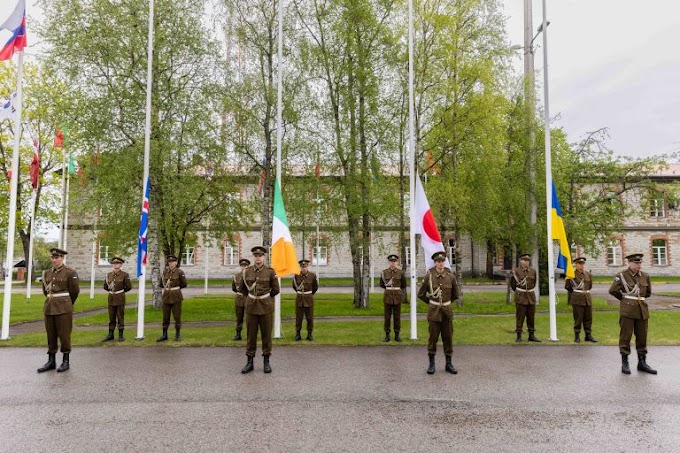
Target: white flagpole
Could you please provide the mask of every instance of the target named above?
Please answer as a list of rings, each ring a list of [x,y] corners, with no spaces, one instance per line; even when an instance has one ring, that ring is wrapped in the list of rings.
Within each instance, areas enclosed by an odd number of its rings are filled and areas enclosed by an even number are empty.
[[[63,235],[63,240],[62,249],[66,251],[67,247],[68,233],[67,234],[68,225],[69,209],[70,187],[70,170],[71,152],[69,152],[68,164],[66,170],[66,187],[64,207],[64,212]],[[64,262],[66,262],[66,257],[64,257]]]
[[[409,61],[408,83],[409,93],[409,151],[410,179],[409,183],[410,189],[409,203],[410,213],[410,230],[409,235],[410,241],[410,278],[411,282],[410,291],[411,295],[410,302],[410,311],[411,339],[417,339],[417,318],[416,314],[417,308],[416,285],[416,246],[414,224],[415,226],[415,159],[414,114],[414,42],[413,9],[413,1],[409,0],[408,4],[409,10],[409,15],[408,19],[409,27],[408,45]]]
[[[27,271],[27,281],[26,298],[31,299],[32,283],[33,275],[32,271],[33,265],[33,258],[34,236],[35,215],[37,192],[37,188],[32,191],[31,214],[31,223],[29,243],[29,253],[28,262],[26,263]]]
[[[209,267],[209,256],[208,237],[207,230],[204,236],[205,262],[204,265],[204,294],[208,295],[208,289]],[[210,219],[208,217],[207,223],[207,227],[209,231],[210,225]]]
[[[543,18],[542,29],[543,33],[544,81],[544,103],[545,155],[546,169],[545,167],[546,189],[547,227],[548,249],[548,265],[549,299],[550,337],[550,341],[559,341],[557,337],[556,314],[556,303],[554,265],[554,247],[552,235],[552,167],[550,123],[549,104],[549,84],[548,71],[547,48],[547,23],[546,0],[542,0]]]
[[[60,231],[59,240],[58,245],[60,249],[64,249],[65,220],[66,188],[67,156],[63,148],[63,141],[62,144],[62,187],[61,208]]]
[[[147,181],[149,177],[150,144],[151,122],[152,79],[153,45],[154,27],[153,29],[154,7],[154,0],[149,0],[148,36],[147,81],[147,85],[145,132],[144,165],[142,184],[142,205],[145,201]],[[139,276],[138,301],[137,340],[144,339],[145,292],[146,270],[146,265],[141,264],[141,276]],[[149,215],[147,223],[147,229],[151,219]]]
[[[91,266],[90,289],[90,300],[94,299],[95,285],[95,268],[97,248],[96,231],[96,227],[95,227],[93,240],[92,243]]]
[[[280,189],[282,186],[281,182],[282,162],[282,94],[283,62],[282,52],[283,44],[283,0],[278,0],[278,57],[277,80],[277,160],[276,177]],[[281,296],[279,292],[275,297],[274,326],[274,333],[273,338],[281,338]],[[281,286],[281,278],[279,278],[279,286]]]
[[[17,87],[17,99],[14,132],[14,145],[12,157],[12,172],[10,184],[10,208],[7,231],[7,238],[5,268],[5,280],[3,304],[2,331],[0,335],[0,339],[5,340],[9,339],[9,323],[11,300],[12,278],[12,274],[14,255],[14,248],[16,224],[16,211],[18,184],[19,164],[19,153],[21,134],[22,92],[23,60],[24,51],[19,51],[18,56]]]

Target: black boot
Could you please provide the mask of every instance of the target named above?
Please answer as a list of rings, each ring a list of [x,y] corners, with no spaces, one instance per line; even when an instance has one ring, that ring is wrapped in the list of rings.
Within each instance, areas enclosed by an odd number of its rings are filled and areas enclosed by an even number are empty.
[[[390,333],[388,332],[386,332],[385,337],[383,341],[385,342],[389,342],[390,340]]]
[[[591,333],[586,332],[585,341],[595,343],[599,342],[590,334]]]
[[[516,335],[517,333],[516,340],[514,341],[518,342],[521,342],[522,340],[522,332],[517,332]]]
[[[54,370],[56,367],[56,361],[55,359],[56,353],[48,353],[48,361],[40,368],[36,371],[39,373],[45,372],[50,370]]]
[[[249,356],[247,358],[247,363],[243,369],[240,371],[244,374],[251,372],[254,368],[253,361],[253,357]]]
[[[155,341],[159,342],[166,341],[168,340],[167,331],[168,330],[167,328],[163,328],[163,332],[161,336]]]
[[[119,342],[121,342],[125,340],[124,335],[124,329],[118,329],[119,334],[118,339]]]
[[[63,353],[63,361],[59,368],[58,367],[57,372],[64,372],[68,370],[69,370],[70,366],[69,361],[69,353]]]
[[[447,355],[446,358],[446,364],[445,368],[447,372],[454,374],[457,374],[457,371],[452,364],[452,357]]]
[[[176,328],[176,332],[175,336],[174,341],[180,341],[181,339],[180,332],[180,328]]]
[[[537,339],[532,331],[531,333],[530,331],[528,341],[533,342],[541,342],[541,340]]]
[[[430,354],[429,357],[429,366],[427,370],[427,374],[434,374],[435,372],[435,356],[432,354]]]
[[[580,343],[580,332],[575,332],[574,335],[574,342],[576,343]]]
[[[628,360],[628,356],[624,354],[621,354],[622,360],[622,366],[621,370],[623,374],[627,374],[627,375],[631,374],[631,373]]]
[[[395,334],[394,338],[396,342],[400,342],[402,341],[400,337],[400,333],[399,332],[395,332]]]
[[[264,356],[264,360],[263,369],[264,373],[271,373],[272,371],[269,360],[269,356]]]
[[[114,329],[109,329],[109,333],[108,334],[102,341],[103,342],[111,341],[114,340]]]
[[[638,361],[637,370],[640,371],[655,375],[657,374],[657,370],[652,369],[646,362],[646,356],[643,354],[638,354]]]
[[[314,339],[313,334],[312,336],[312,331],[308,331],[308,334],[306,339],[309,341],[313,341]]]
[[[241,334],[241,330],[237,330],[236,333],[233,338],[234,341],[238,341],[242,340]]]
[[[301,336],[300,330],[296,330],[296,334],[294,340],[297,341],[301,341],[302,337]]]

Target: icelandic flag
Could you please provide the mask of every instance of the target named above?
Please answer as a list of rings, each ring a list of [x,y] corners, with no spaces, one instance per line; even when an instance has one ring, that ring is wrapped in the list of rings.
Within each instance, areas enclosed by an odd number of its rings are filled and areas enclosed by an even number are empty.
[[[0,45],[3,45],[0,49],[0,61],[9,60],[13,55],[15,51],[22,51],[27,44],[26,29],[25,4],[25,0],[18,0],[13,11],[5,21],[0,24]]]
[[[138,278],[143,274],[143,266],[145,267],[147,263],[147,253],[148,247],[147,240],[148,228],[149,206],[150,179],[147,177],[144,197],[142,207],[139,232],[138,237],[137,273]]]
[[[569,242],[568,242],[564,225],[562,213],[554,182],[552,180],[552,210],[551,208],[552,224],[551,239],[559,241],[559,252],[557,262],[557,268],[564,270],[567,279],[573,279],[575,275],[570,252]]]

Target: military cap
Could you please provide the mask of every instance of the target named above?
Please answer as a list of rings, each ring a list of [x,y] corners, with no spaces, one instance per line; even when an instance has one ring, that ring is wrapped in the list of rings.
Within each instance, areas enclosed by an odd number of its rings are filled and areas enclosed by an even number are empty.
[[[641,253],[634,253],[626,256],[626,259],[630,262],[641,262],[644,255]]]
[[[443,262],[446,258],[446,254],[444,251],[440,251],[434,253],[431,258],[434,261],[442,260]]]
[[[67,252],[61,249],[57,248],[52,248],[51,247],[50,252],[51,257],[59,256],[63,257],[63,256],[67,255]]]
[[[311,262],[310,261],[306,259],[302,259],[298,261],[299,265],[307,265]]]
[[[523,253],[525,254],[520,255],[519,259],[521,260],[525,259],[530,261],[531,259],[531,255],[527,253]]]
[[[262,246],[256,246],[251,249],[251,253],[254,255],[261,254],[266,254],[267,252],[266,248]]]
[[[252,263],[247,259],[243,258],[239,260],[239,265],[246,265],[248,266]]]
[[[399,256],[395,254],[392,254],[387,257],[388,262],[389,261],[397,261],[399,260]]]
[[[124,261],[122,258],[115,256],[109,261],[113,264],[119,263],[121,264],[125,263],[125,259]]]
[[[577,264],[580,263],[584,263],[586,262],[586,258],[584,257],[579,256],[579,257],[574,258],[572,261]]]
[[[172,261],[177,262],[178,260],[179,259],[175,256],[173,255],[169,255],[166,257],[166,261],[170,262]]]

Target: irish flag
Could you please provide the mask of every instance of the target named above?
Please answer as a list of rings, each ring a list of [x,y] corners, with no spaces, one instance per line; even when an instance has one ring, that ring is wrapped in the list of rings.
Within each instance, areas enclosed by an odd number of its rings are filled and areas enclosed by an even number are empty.
[[[275,271],[278,277],[282,277],[293,274],[299,274],[300,270],[297,257],[290,233],[287,217],[281,193],[280,182],[276,178],[274,196],[273,223],[273,229],[271,253],[271,266]]]

